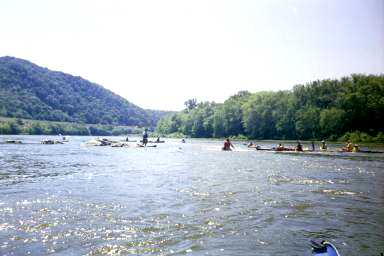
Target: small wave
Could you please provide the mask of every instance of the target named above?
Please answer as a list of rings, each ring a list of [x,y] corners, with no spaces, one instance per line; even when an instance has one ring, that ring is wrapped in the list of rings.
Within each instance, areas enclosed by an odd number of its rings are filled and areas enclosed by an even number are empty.
[[[323,189],[321,190],[311,191],[315,193],[328,194],[326,195],[340,196],[344,195],[353,196],[357,194],[356,192],[341,190],[327,189]]]
[[[276,185],[285,184],[287,183],[299,185],[318,185],[331,184],[340,183],[344,184],[347,182],[343,180],[339,181],[327,180],[318,179],[304,178],[291,178],[283,176],[269,176],[269,178],[268,178],[270,183]]]
[[[305,211],[307,209],[314,207],[314,205],[308,202],[302,202],[300,203],[292,204],[291,207],[296,210],[299,211]]]

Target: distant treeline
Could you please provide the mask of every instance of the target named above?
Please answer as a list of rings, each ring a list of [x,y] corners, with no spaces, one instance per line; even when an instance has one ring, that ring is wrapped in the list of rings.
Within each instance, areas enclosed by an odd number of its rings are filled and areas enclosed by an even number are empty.
[[[43,121],[23,119],[5,118],[0,118],[0,134],[11,134],[48,135],[56,135],[60,134],[65,135],[79,135],[114,136],[130,134],[140,133],[141,129],[137,127],[120,126],[104,125],[96,125],[84,124],[65,122],[59,122]]]
[[[366,75],[354,74],[349,77],[345,77],[339,80],[329,80],[315,81],[305,85],[296,85],[291,91],[265,92],[250,93],[246,91],[242,91],[226,100],[222,105],[212,102],[205,102],[197,103],[196,99],[188,100],[186,104],[186,109],[180,112],[169,115],[161,119],[157,125],[157,132],[161,134],[176,134],[194,137],[242,137],[252,139],[291,139],[310,140],[314,139],[345,140],[350,138],[355,141],[384,142],[384,75]]]

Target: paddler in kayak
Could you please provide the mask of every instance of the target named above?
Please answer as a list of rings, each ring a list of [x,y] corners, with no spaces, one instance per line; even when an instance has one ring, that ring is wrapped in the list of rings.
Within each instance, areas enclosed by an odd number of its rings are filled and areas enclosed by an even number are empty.
[[[327,146],[324,140],[321,141],[320,150],[322,151],[326,151],[327,150]]]
[[[311,151],[315,151],[315,145],[313,140],[311,143]]]
[[[274,149],[277,151],[284,151],[285,150],[284,145],[283,147],[281,143],[279,143],[279,145]]]
[[[346,145],[343,149],[342,147],[342,151],[347,152],[352,152],[354,147],[354,145],[352,144],[350,140],[348,140]]]
[[[298,143],[295,149],[297,151],[298,151],[302,152],[303,150],[303,148],[300,142],[298,140]]]
[[[351,152],[352,152],[354,146],[353,145],[351,141],[349,139],[347,142],[346,148],[345,146],[346,151]]]
[[[233,145],[230,141],[228,137],[224,142],[224,146],[223,146],[222,150],[226,151],[230,151],[233,149],[230,149],[235,147]]]
[[[262,148],[260,146],[252,142],[251,142],[246,146],[249,148],[256,148],[254,149],[259,150]]]
[[[148,130],[146,127],[143,133],[143,137],[142,142],[143,146],[146,146],[148,142]]]

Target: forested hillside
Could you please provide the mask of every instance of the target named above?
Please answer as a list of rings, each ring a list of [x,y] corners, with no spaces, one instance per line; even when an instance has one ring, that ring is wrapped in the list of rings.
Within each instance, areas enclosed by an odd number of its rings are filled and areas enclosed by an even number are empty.
[[[160,111],[144,110],[101,86],[81,78],[43,68],[24,60],[11,57],[0,57],[0,116],[42,120],[76,122],[94,124],[128,125],[147,126],[155,126],[159,118],[163,116],[166,112]]]
[[[346,77],[339,80],[328,80],[316,81],[303,85],[298,85],[289,91],[251,93],[243,91],[229,98],[222,104],[207,102],[196,103],[193,99],[186,102],[187,107],[184,111],[167,116],[158,122],[157,131],[164,134],[177,133],[194,137],[224,137],[237,136],[258,139],[326,139],[352,138],[357,141],[384,141],[384,75],[361,75],[355,74],[350,77]]]

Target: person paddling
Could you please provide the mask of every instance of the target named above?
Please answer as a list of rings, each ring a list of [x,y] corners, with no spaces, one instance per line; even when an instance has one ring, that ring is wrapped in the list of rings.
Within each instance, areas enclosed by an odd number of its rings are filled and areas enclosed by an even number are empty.
[[[146,127],[143,133],[143,138],[142,142],[144,146],[146,146],[148,142],[148,130]]]
[[[321,141],[320,150],[323,151],[327,151],[327,146],[324,140]]]
[[[346,145],[344,149],[344,151],[351,152],[353,151],[353,145],[351,141],[349,140],[348,140]]]
[[[274,149],[277,151],[282,151],[286,150],[282,144],[280,142],[278,146],[277,147],[277,148]]]
[[[235,147],[233,145],[230,141],[228,137],[224,142],[224,146],[223,146],[222,150],[229,151],[233,150],[232,149],[230,149]]]
[[[303,151],[303,148],[300,142],[298,140],[298,143],[296,147],[296,151]]]

